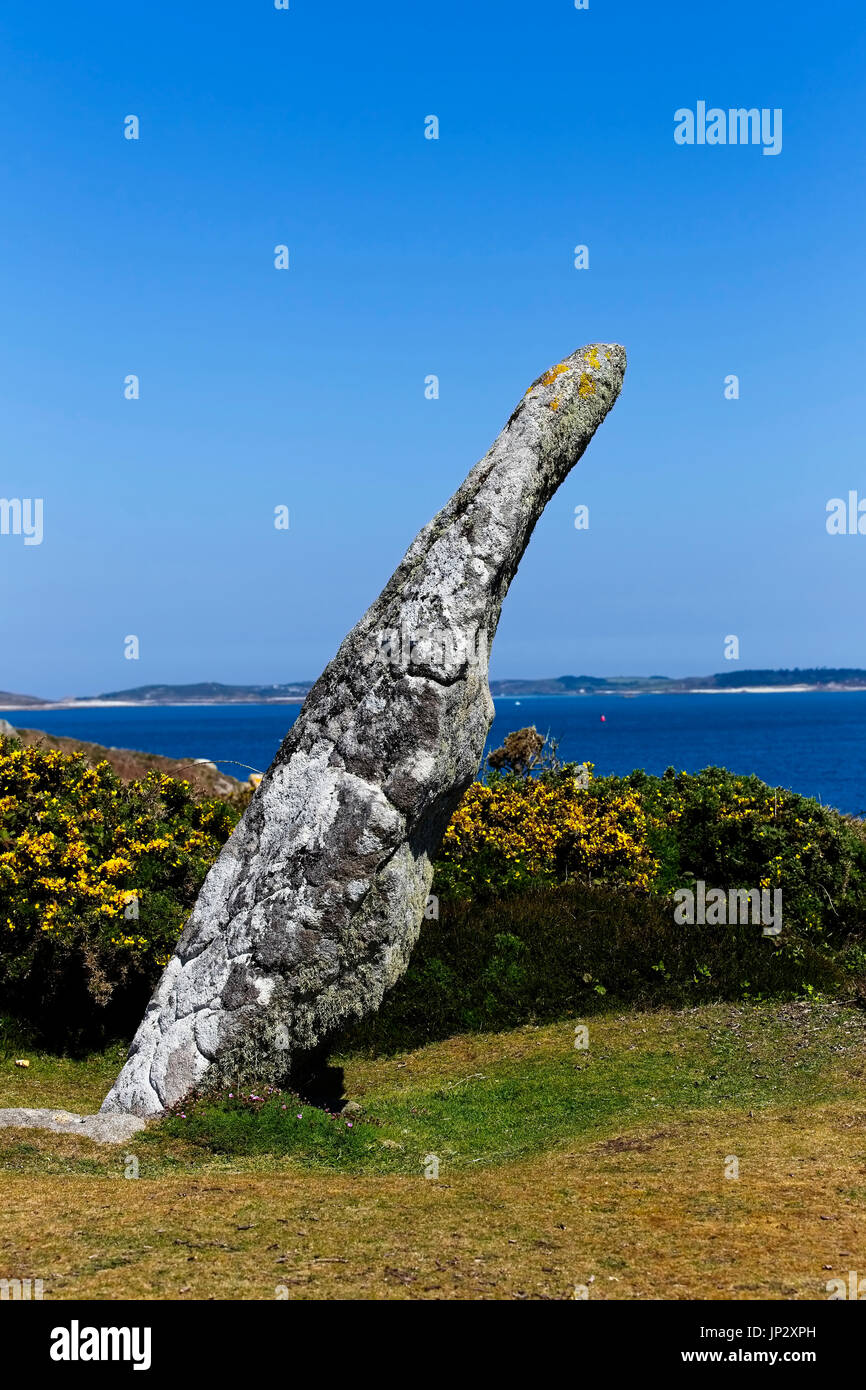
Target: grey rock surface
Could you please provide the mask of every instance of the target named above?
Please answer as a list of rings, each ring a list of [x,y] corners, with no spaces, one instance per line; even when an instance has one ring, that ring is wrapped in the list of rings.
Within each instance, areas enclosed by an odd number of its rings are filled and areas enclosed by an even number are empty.
[[[4,718],[0,718],[0,737],[7,737],[14,738],[17,734],[15,727],[8,721]]]
[[[0,1128],[39,1128],[58,1133],[68,1133],[104,1144],[117,1144],[125,1142],[145,1126],[145,1120],[131,1114],[101,1113],[84,1116],[61,1110],[17,1108],[0,1109]]]
[[[347,637],[311,692],[245,813],[210,872],[102,1111],[148,1116],[160,1113],[203,1083],[293,1084],[341,1025],[375,1010],[405,969],[421,926],[440,839],[461,796],[476,776],[494,709],[488,686],[488,653],[506,593],[541,512],[581,455],[618,396],[625,369],[625,351],[618,345],[597,344],[579,350],[534,381],[491,448],[440,513],[419,533],[382,593]]]

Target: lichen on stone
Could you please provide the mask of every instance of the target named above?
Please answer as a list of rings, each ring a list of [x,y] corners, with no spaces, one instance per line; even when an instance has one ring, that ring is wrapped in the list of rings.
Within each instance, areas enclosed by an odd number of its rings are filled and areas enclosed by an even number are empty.
[[[547,371],[540,379],[540,384],[547,386],[552,385],[560,375],[566,373],[569,369],[568,363],[562,362]]]

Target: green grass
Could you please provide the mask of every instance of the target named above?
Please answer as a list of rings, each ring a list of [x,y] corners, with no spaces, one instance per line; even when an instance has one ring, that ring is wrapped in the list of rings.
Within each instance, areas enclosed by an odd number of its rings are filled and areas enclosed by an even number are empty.
[[[855,1054],[866,1038],[866,1019],[832,1005],[718,1006],[671,1019],[670,1015],[648,1015],[598,1021],[590,1025],[590,1048],[574,1050],[572,1025],[520,1030],[528,1053],[485,1065],[484,1071],[409,1090],[381,1088],[347,1129],[347,1121],[277,1095],[261,1103],[229,1101],[188,1110],[186,1119],[172,1117],[147,1136],[156,1145],[167,1133],[215,1154],[281,1154],[335,1171],[417,1172],[423,1154],[435,1153],[453,1169],[546,1151],[577,1139],[646,1122],[659,1112],[758,1107],[784,1100],[805,1103],[837,1093],[847,1083],[844,1068],[832,1079],[826,1071],[844,1055],[839,1026],[845,1024]]]
[[[821,1001],[811,1003],[718,1005],[677,1013],[666,1011],[591,1019],[588,1050],[574,1049],[574,1022],[523,1028],[501,1035],[466,1036],[392,1058],[345,1057],[346,1094],[362,1107],[348,1117],[318,1109],[289,1094],[193,1102],[186,1110],[153,1124],[123,1148],[140,1156],[150,1174],[213,1168],[261,1172],[263,1163],[292,1164],[337,1173],[418,1174],[428,1153],[451,1171],[497,1165],[689,1112],[742,1112],[780,1104],[807,1105],[855,1094],[866,1059],[866,1018],[860,1011]],[[4,1062],[2,1104],[59,1105],[75,1110],[94,1110],[121,1060],[115,1053],[77,1062],[35,1054],[28,1072],[11,1071]],[[61,1159],[34,1131],[1,1131],[4,1168],[25,1171],[97,1172],[117,1167],[116,1152],[87,1150]]]
[[[121,1044],[80,1057],[63,1056],[36,1047],[19,1039],[16,1046],[4,1046],[3,1033],[0,1027],[0,1106],[37,1108],[59,1107],[79,1113],[91,1113],[98,1109],[123,1064],[128,1049]],[[15,1060],[29,1061],[29,1068],[18,1068]]]

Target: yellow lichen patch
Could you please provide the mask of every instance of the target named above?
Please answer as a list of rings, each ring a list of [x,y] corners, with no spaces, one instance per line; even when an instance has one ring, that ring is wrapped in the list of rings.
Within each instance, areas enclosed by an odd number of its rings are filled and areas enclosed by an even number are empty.
[[[592,367],[596,369],[600,369],[601,365],[598,355],[597,349],[593,346],[589,350],[586,355],[586,362]]]
[[[579,380],[578,393],[580,397],[585,397],[595,395],[596,388],[594,383],[587,373],[582,373]]]
[[[560,397],[554,397],[550,403],[550,409],[554,410],[558,409],[560,402]]]
[[[540,384],[547,386],[553,384],[558,377],[569,370],[567,363],[561,363],[556,366],[548,370],[540,379]]]

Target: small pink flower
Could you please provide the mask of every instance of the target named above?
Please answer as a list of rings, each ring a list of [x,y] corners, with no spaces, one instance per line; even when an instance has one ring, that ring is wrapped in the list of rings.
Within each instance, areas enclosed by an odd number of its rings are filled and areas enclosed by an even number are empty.
[[[297,1116],[298,1119],[302,1119],[302,1113],[298,1113]]]

